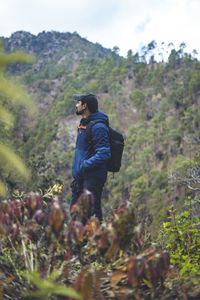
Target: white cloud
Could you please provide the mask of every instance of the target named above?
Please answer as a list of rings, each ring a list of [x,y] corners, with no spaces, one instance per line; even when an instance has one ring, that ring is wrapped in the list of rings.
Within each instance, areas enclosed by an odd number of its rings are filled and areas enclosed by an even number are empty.
[[[131,49],[135,51],[139,50],[140,45],[149,43],[150,41],[155,40],[160,44],[163,40],[167,43],[172,42],[177,46],[184,41],[190,50],[200,48],[200,42],[198,38],[200,2],[199,0],[125,0],[23,0],[8,0],[1,2],[0,19],[0,35],[7,36],[18,30],[25,30],[35,34],[42,31],[55,30],[63,32],[72,32],[76,31],[82,36],[87,38],[91,41],[101,43],[104,47],[113,48],[116,44],[120,49],[122,55],[126,55],[127,51]]]

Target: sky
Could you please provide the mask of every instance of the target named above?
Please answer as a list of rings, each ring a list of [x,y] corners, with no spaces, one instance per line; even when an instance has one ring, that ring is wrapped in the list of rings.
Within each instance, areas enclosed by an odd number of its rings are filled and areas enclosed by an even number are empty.
[[[8,37],[13,33],[19,30],[27,31],[33,34],[37,34],[43,31],[76,32],[82,37],[86,38],[92,42],[101,44],[103,47],[112,49],[115,46],[119,47],[119,54],[125,57],[130,49],[135,53],[140,50],[142,46],[146,45],[154,39],[159,46],[163,41],[166,45],[172,42],[177,50],[183,41],[187,46],[186,51],[191,53],[195,49],[200,54],[200,40],[199,36],[200,22],[200,0],[1,0],[0,9],[0,36]]]

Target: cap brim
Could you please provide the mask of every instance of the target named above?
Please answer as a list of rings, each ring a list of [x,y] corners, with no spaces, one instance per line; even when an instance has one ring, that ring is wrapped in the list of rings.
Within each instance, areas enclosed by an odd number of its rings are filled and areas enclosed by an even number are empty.
[[[74,94],[73,97],[74,100],[77,101],[81,100],[81,95],[77,94]]]

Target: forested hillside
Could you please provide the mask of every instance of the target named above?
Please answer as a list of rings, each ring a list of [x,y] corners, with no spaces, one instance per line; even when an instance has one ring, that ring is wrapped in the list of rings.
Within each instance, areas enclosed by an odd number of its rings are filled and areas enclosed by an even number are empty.
[[[200,62],[195,58],[196,50],[191,54],[184,52],[184,42],[177,51],[171,43],[160,52],[154,40],[135,54],[129,49],[126,58],[119,56],[117,46],[111,50],[90,42],[75,33],[43,32],[35,36],[27,32],[15,32],[10,38],[2,38],[5,51],[1,45],[0,54],[0,102],[1,125],[0,142],[0,157],[12,158],[19,170],[24,170],[20,161],[2,152],[2,141],[9,144],[25,162],[31,172],[30,178],[25,181],[18,171],[13,172],[6,166],[1,165],[0,182],[5,184],[9,194],[0,201],[0,237],[1,241],[0,284],[0,299],[2,292],[8,300],[12,298],[21,299],[87,299],[197,299],[200,294],[199,269],[200,245],[199,226],[200,156],[199,148],[200,142]],[[68,213],[69,209],[71,170],[77,127],[80,118],[75,115],[75,105],[72,95],[84,92],[91,92],[98,95],[100,109],[108,114],[111,126],[122,132],[125,137],[125,146],[120,173],[109,174],[103,196],[103,209],[105,221],[101,226],[96,219],[91,219],[84,227],[81,222],[84,212],[84,206],[92,203],[92,195],[83,195],[79,200],[79,206],[75,206],[76,221],[70,221]],[[18,106],[13,106],[9,99],[19,93],[21,98],[26,98],[19,88],[22,84],[35,104],[27,109],[25,102],[19,101]],[[22,50],[33,56],[13,55],[7,55],[17,50]]]
[[[180,208],[184,201],[186,190],[175,182],[176,175],[170,177],[172,182],[168,182],[171,172],[183,172],[184,167],[190,165],[192,160],[198,152],[200,140],[200,114],[198,109],[200,98],[200,62],[192,55],[184,52],[184,44],[180,44],[180,50],[175,50],[171,44],[161,53],[160,58],[167,54],[163,52],[168,51],[169,55],[166,62],[156,62],[154,58],[157,49],[154,41],[142,49],[140,54],[129,51],[126,58],[119,57],[117,46],[111,51],[97,44],[93,44],[82,38],[76,33],[41,32],[37,37],[26,32],[16,32],[8,39],[4,40],[6,51],[21,49],[35,55],[35,62],[29,66],[14,65],[8,68],[8,72],[14,72],[26,86],[28,90],[38,107],[38,114],[28,118],[24,110],[20,108],[13,133],[14,143],[23,157],[25,157],[33,171],[33,178],[27,189],[40,189],[44,190],[58,181],[64,183],[65,199],[69,200],[69,184],[71,180],[71,167],[77,126],[79,121],[75,113],[75,104],[72,98],[73,93],[79,93],[87,91],[97,94],[99,99],[100,108],[109,115],[111,125],[123,132],[126,138],[126,143],[121,171],[113,177],[111,173],[104,192],[105,205],[105,216],[109,214],[110,208],[116,208],[120,201],[127,199],[134,203],[143,216],[149,216],[150,222],[153,222],[153,228],[158,228],[166,217],[168,205],[174,203]],[[16,186],[11,178],[10,183],[11,189]]]

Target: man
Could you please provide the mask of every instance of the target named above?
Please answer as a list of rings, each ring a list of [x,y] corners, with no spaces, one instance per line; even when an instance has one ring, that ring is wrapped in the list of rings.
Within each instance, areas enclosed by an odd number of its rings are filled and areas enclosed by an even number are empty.
[[[106,164],[111,155],[110,151],[109,134],[108,126],[104,123],[100,122],[94,124],[91,128],[91,142],[86,137],[86,128],[90,121],[98,119],[102,119],[108,123],[108,116],[98,109],[98,104],[97,97],[89,92],[81,95],[72,95],[77,102],[76,107],[76,114],[82,116],[78,130],[75,153],[72,168],[72,173],[74,180],[71,185],[72,189],[72,196],[70,205],[70,209],[74,205],[79,197],[85,189],[90,191],[93,195],[95,200],[94,207],[94,214],[101,222],[102,220],[101,197],[104,184],[107,178],[107,169]]]

